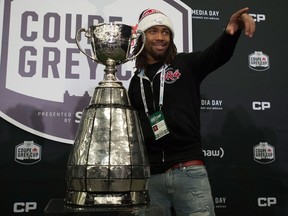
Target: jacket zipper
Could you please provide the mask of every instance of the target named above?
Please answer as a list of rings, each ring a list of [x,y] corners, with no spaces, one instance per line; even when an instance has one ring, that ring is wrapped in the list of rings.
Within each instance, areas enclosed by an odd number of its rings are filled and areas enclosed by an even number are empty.
[[[153,76],[152,81],[150,81],[150,80],[146,75],[142,78],[144,78],[150,82],[150,86],[153,97],[153,107],[156,112],[156,107],[154,98],[153,83],[154,79],[158,73],[157,73]],[[162,153],[162,161],[164,164],[165,160],[165,153],[163,148]]]
[[[156,112],[156,107],[154,97],[153,84],[154,76],[152,81],[148,80],[150,81],[150,85],[153,97],[153,107]]]
[[[152,90],[153,97],[154,98],[153,84],[154,80],[158,73],[156,73],[153,77],[152,81],[148,80],[151,82],[151,92]],[[163,148],[162,153],[162,163],[166,162],[165,161],[165,153]],[[155,100],[153,99],[153,104],[155,112],[156,110]]]

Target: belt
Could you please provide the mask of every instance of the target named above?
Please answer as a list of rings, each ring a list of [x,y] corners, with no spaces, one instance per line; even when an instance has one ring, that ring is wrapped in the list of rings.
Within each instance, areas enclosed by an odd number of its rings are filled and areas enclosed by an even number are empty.
[[[174,169],[186,167],[196,165],[204,165],[204,162],[201,160],[193,160],[185,162],[181,163],[178,163],[172,166],[171,169]]]

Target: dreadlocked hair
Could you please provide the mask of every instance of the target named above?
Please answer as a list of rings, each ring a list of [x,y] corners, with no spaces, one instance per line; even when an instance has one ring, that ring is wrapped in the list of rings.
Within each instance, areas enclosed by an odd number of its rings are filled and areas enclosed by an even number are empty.
[[[165,58],[163,60],[164,63],[168,65],[172,63],[177,53],[177,48],[172,38],[170,41],[170,43],[167,52],[167,54]],[[147,68],[147,59],[146,52],[143,51],[137,56],[135,61],[136,73],[139,73],[139,70],[142,69],[146,70]],[[140,50],[143,44],[143,41],[142,34],[138,39],[132,52],[134,56],[135,55],[140,51]]]

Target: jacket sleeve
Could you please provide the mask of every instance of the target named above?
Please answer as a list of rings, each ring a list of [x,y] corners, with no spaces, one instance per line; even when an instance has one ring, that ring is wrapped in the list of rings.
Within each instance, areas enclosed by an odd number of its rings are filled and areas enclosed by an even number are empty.
[[[207,75],[220,67],[230,60],[230,59],[233,55],[236,46],[238,41],[241,34],[241,31],[236,32],[233,36],[229,34],[224,31],[216,40],[216,41],[204,50],[203,51],[195,52],[191,53],[192,56],[190,60],[191,66],[195,72],[196,70],[197,72],[197,76],[200,81],[202,81]]]

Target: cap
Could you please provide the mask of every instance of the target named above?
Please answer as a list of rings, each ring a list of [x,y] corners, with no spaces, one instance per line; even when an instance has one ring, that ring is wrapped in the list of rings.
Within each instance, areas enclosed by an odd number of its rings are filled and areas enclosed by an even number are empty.
[[[174,32],[173,25],[170,19],[163,13],[162,12],[155,9],[147,9],[143,11],[139,19],[138,28],[140,30],[144,32],[151,27],[157,25],[163,25],[169,28],[171,32],[173,37],[174,37]]]

